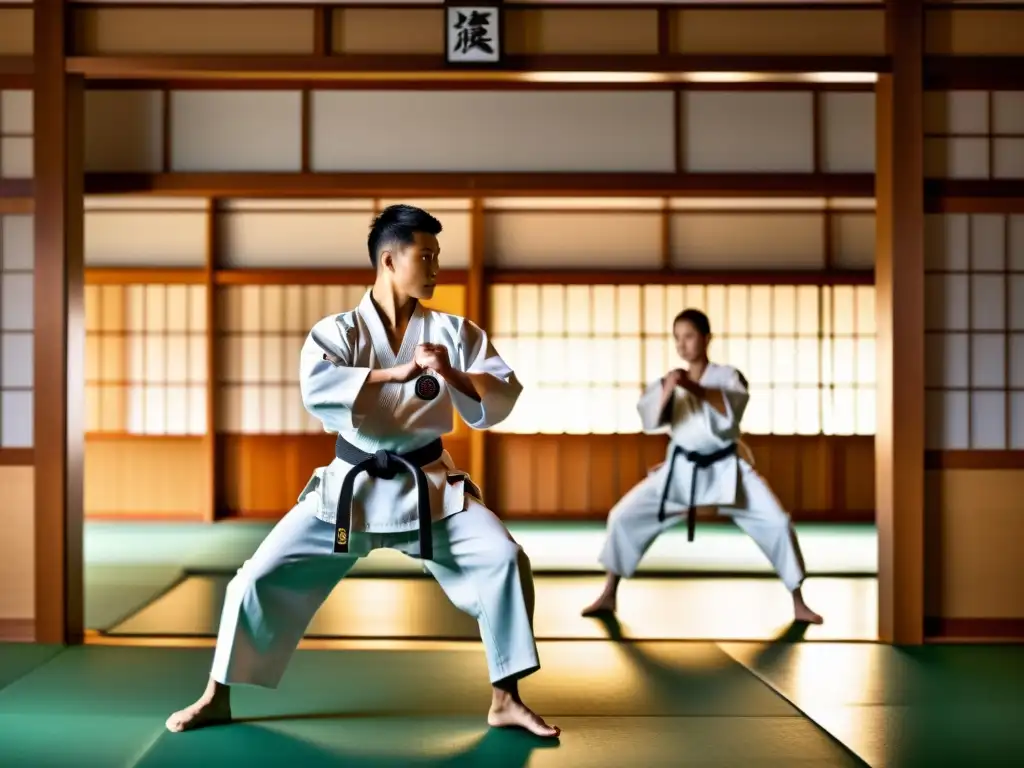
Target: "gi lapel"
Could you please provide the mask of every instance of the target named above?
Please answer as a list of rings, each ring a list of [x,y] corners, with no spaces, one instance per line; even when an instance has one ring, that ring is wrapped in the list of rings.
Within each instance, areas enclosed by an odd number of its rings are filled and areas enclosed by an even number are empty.
[[[411,362],[414,356],[416,346],[420,343],[423,324],[423,310],[418,301],[409,321],[396,356],[392,350],[387,331],[373,303],[370,290],[367,290],[357,309],[358,313],[369,334],[371,346],[379,368],[384,369]],[[391,411],[399,404],[403,384],[394,384],[382,385],[379,404],[381,408]]]

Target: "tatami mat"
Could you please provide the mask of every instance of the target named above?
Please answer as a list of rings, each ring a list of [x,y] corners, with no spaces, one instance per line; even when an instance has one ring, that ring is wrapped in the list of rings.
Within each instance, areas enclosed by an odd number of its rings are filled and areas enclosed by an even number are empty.
[[[166,714],[194,699],[208,675],[212,649],[94,646],[58,649],[0,644],[0,667],[9,683],[0,691],[0,764],[30,768],[214,767],[230,764],[416,768],[420,766],[540,767],[549,766],[864,766],[916,768],[1023,765],[1024,646],[938,646],[904,649],[874,644],[799,643],[799,632],[791,630],[785,643],[638,642],[540,642],[542,670],[522,683],[523,697],[565,732],[556,743],[544,743],[518,732],[488,730],[484,717],[489,698],[484,655],[478,644],[297,652],[278,690],[238,688],[233,698],[237,725],[175,735],[164,732]]]
[[[633,639],[694,639],[769,640],[781,634],[792,620],[792,603],[788,593],[776,578],[636,578],[621,585],[618,614],[624,636]],[[430,639],[474,640],[479,637],[476,621],[453,606],[432,578],[351,578],[340,582],[306,631],[308,637]],[[229,574],[192,576],[108,632],[112,635],[215,636]],[[805,585],[806,599],[828,618],[823,626],[809,627],[805,640],[874,640],[877,636],[877,581],[871,577],[854,578],[812,578]],[[599,639],[607,637],[606,629],[595,619],[582,617],[579,612],[600,593],[602,579],[590,576],[536,576],[535,629],[538,639]]]
[[[836,765],[858,765],[856,760],[748,671],[712,644],[542,643],[542,670],[522,684],[523,697],[566,732],[557,747],[545,749],[523,733],[489,733],[484,718],[489,699],[485,659],[476,645],[448,651],[299,651],[278,690],[238,689],[235,699],[235,716],[250,722],[238,726],[176,735],[163,733],[163,720],[170,711],[192,700],[205,683],[211,649],[88,647],[70,649],[0,692],[0,764],[26,766],[137,766],[219,766],[231,763],[266,766],[295,762],[304,766],[529,766]]]
[[[880,768],[1024,765],[1024,646],[930,646],[902,648],[877,644],[725,644],[721,646],[871,765]]]
[[[88,566],[175,566],[187,572],[236,570],[266,536],[274,523],[259,521],[227,521],[214,524],[104,521],[89,521],[85,529],[85,561]],[[726,522],[698,526],[696,541],[687,543],[685,527],[670,530],[654,542],[640,566],[640,572],[771,574],[771,566],[755,544],[737,527]],[[606,532],[603,521],[579,521],[564,523],[538,522],[508,522],[509,531],[529,554],[534,573],[600,573],[598,558]],[[799,523],[797,527],[808,572],[817,575],[875,575],[877,571],[877,534],[874,525]],[[393,550],[379,550],[358,562],[352,574],[414,575],[423,571],[420,563]]]
[[[19,643],[0,643],[0,689],[17,680],[53,658],[63,649],[58,646],[25,644]]]

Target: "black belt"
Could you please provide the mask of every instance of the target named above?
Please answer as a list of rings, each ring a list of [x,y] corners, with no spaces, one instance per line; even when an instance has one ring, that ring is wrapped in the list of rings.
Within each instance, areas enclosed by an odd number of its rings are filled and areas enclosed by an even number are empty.
[[[692,468],[689,504],[687,512],[688,541],[693,542],[695,533],[696,515],[695,495],[698,471],[704,469],[737,453],[737,445],[733,444],[711,454],[701,454],[687,451],[679,446],[673,445],[668,460],[669,464],[668,472],[659,507],[658,518],[660,523],[665,521],[665,507],[672,480],[676,458],[681,454],[692,463]]]
[[[420,559],[432,560],[432,520],[428,482],[422,467],[440,459],[443,453],[443,446],[440,438],[422,447],[406,453],[399,453],[383,450],[370,454],[351,444],[339,435],[336,442],[336,457],[353,466],[344,479],[338,502],[334,546],[334,553],[348,553],[352,500],[355,480],[363,472],[376,479],[391,479],[401,472],[412,474],[416,484],[419,527]]]

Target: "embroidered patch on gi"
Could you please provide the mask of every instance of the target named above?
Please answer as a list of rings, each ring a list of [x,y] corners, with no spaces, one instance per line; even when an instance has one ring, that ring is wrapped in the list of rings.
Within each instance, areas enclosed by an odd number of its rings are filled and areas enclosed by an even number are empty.
[[[440,393],[440,384],[434,375],[424,375],[417,379],[415,386],[415,393],[421,400],[430,401],[436,398]]]

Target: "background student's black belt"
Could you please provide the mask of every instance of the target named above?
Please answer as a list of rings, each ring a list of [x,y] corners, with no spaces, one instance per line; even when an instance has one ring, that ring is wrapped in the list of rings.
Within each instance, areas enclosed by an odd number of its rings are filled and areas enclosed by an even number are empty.
[[[698,472],[711,466],[737,453],[737,444],[734,443],[718,451],[708,454],[703,454],[687,451],[680,446],[673,444],[668,460],[668,471],[659,506],[658,517],[659,522],[664,522],[666,516],[665,507],[673,476],[676,458],[682,454],[692,465],[689,505],[687,512],[688,541],[692,542],[695,536],[696,514],[696,508],[695,500]]]
[[[353,466],[344,479],[338,502],[335,528],[334,553],[348,553],[349,547],[353,492],[355,480],[365,471],[371,478],[389,480],[404,471],[414,476],[416,485],[419,526],[419,559],[432,560],[432,520],[428,482],[422,467],[439,460],[443,453],[442,439],[438,438],[425,446],[406,453],[381,450],[372,454],[361,450],[339,435],[336,442],[336,457]]]

